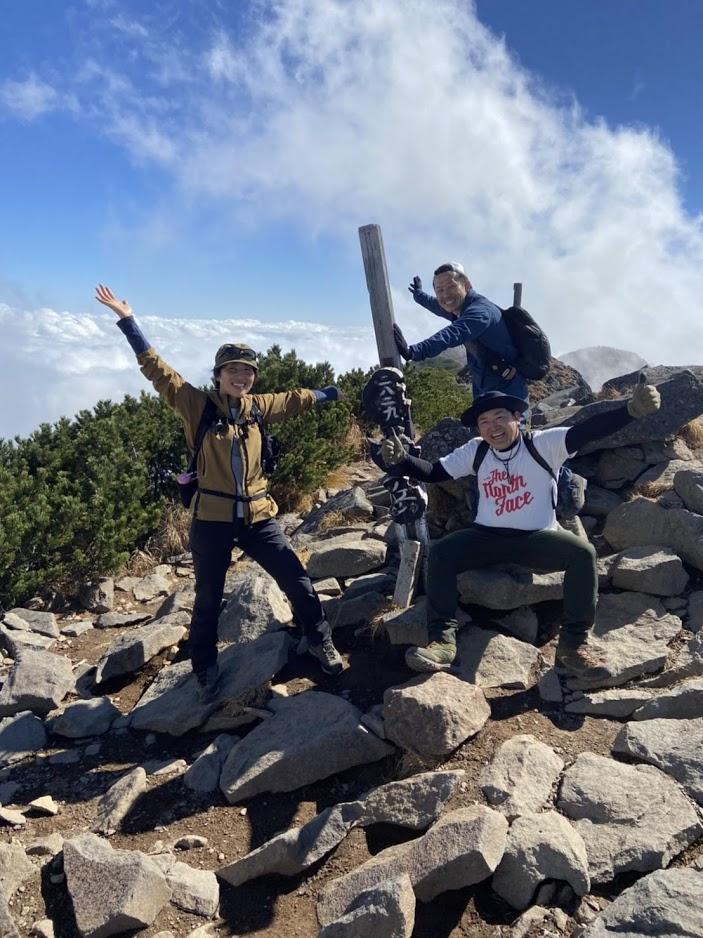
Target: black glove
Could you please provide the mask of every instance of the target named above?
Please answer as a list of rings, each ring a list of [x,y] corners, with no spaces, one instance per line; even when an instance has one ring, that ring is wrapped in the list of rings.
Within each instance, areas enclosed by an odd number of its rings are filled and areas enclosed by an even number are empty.
[[[422,282],[420,276],[416,274],[408,288],[408,289],[413,295],[414,298],[417,294],[417,293],[422,292]]]
[[[393,335],[399,353],[402,358],[407,361],[412,359],[412,352],[409,347],[407,341],[406,341],[400,328],[395,322],[393,325]]]

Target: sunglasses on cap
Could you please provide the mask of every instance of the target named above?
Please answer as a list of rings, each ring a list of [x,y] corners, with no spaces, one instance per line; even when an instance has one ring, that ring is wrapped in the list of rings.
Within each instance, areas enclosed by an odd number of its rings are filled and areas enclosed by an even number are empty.
[[[243,347],[231,344],[227,344],[219,348],[216,357],[216,367],[220,367],[230,362],[239,361],[249,363],[254,367],[258,367],[258,355],[255,350],[248,347]]]

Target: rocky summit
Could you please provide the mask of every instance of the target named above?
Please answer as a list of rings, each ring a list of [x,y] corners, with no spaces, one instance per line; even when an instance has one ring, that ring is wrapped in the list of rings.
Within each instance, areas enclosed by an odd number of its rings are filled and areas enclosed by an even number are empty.
[[[75,606],[32,603],[0,613],[0,935],[27,938],[97,938],[120,934],[160,938],[217,938],[254,933],[276,938],[431,938],[466,935],[486,938],[605,938],[609,936],[703,936],[703,371],[671,367],[647,370],[662,394],[662,412],[607,438],[573,459],[573,468],[588,481],[585,507],[571,529],[590,540],[597,552],[600,595],[593,642],[606,664],[598,687],[563,680],[554,668],[564,576],[503,565],[460,576],[458,657],[448,671],[417,676],[403,660],[407,646],[427,641],[426,611],[416,553],[389,517],[389,497],[372,463],[353,463],[305,515],[286,514],[283,523],[312,577],[345,663],[341,676],[326,676],[306,651],[287,601],[273,581],[244,556],[236,556],[227,576],[220,622],[220,684],[211,700],[201,697],[187,658],[187,632],[194,600],[192,559],[188,553],[81,585]],[[631,389],[637,374],[612,377],[603,396],[594,395],[581,375],[564,366],[541,388],[538,415],[546,427],[573,423],[616,406],[613,396]],[[428,531],[433,539],[467,523],[464,482],[429,486]],[[459,421],[443,420],[420,440],[424,455],[433,460],[469,438]]]

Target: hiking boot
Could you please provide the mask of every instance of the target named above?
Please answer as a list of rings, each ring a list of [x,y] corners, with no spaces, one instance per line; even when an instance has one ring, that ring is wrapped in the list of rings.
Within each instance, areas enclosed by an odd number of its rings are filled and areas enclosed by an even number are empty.
[[[419,646],[408,649],[405,656],[406,663],[412,670],[420,672],[429,672],[448,671],[453,663],[456,656],[456,644],[452,642],[433,641],[425,647]]]
[[[216,663],[207,668],[205,672],[196,673],[196,677],[198,688],[198,698],[201,703],[214,703],[217,697],[221,677],[218,664]]]
[[[339,674],[343,669],[343,662],[339,653],[335,647],[331,638],[328,637],[323,639],[321,643],[317,644],[312,644],[308,643],[306,652],[318,661],[323,672],[326,674],[334,676]]]
[[[561,644],[557,645],[554,670],[568,678],[584,679],[590,682],[602,680],[608,677],[609,673],[603,657],[583,643],[577,646],[569,646]]]

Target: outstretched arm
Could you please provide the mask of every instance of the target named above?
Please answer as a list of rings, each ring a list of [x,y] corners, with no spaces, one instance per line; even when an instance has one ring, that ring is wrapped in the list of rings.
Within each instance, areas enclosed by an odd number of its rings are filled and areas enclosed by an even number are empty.
[[[100,284],[96,288],[96,299],[104,305],[113,310],[119,316],[117,325],[126,337],[132,349],[137,356],[148,350],[151,346],[139,327],[134,318],[132,309],[127,300],[118,300],[107,286]]]
[[[620,407],[596,415],[569,429],[565,438],[565,445],[568,452],[574,454],[586,444],[603,438],[616,432],[634,420],[656,412],[661,407],[661,397],[655,386],[645,384],[645,374],[641,374],[639,382],[636,386],[631,399]]]
[[[438,482],[447,480],[452,478],[439,461],[434,463],[408,454],[402,442],[393,429],[390,436],[381,443],[381,456],[386,467],[387,473],[392,476],[411,476],[419,481],[426,482]]]

